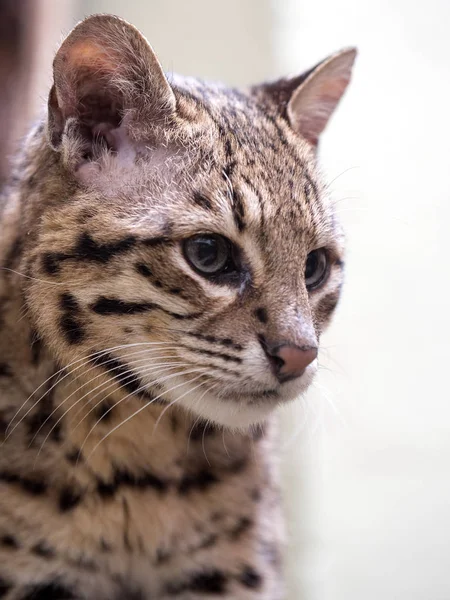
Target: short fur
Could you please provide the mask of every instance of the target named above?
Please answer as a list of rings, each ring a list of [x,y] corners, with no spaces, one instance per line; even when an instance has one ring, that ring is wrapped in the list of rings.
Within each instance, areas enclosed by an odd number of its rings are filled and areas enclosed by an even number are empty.
[[[317,172],[315,142],[346,86],[354,54],[339,54],[340,70],[322,66],[317,86],[309,72],[292,85],[285,81],[241,91],[178,77],[168,82],[147,42],[134,28],[113,16],[91,17],[76,28],[57,54],[48,115],[27,137],[1,204],[0,273],[0,451],[0,597],[9,600],[53,599],[128,600],[215,598],[282,599],[281,553],[283,534],[274,446],[276,437],[273,408],[304,393],[318,365],[315,360],[299,378],[280,385],[270,369],[260,338],[293,344],[317,343],[337,303],[342,279],[343,240],[330,200]],[[182,253],[181,240],[206,231],[225,236],[241,249],[246,274],[237,284],[219,285],[192,271]],[[303,271],[309,251],[326,247],[330,273],[323,287],[308,293]],[[324,72],[333,85],[323,90]]]

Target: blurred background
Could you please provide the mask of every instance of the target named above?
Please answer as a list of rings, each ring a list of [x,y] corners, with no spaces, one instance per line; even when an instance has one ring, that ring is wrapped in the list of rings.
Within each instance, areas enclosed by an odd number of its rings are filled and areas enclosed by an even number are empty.
[[[447,376],[450,332],[448,239],[450,231],[450,117],[450,38],[448,34],[450,7],[448,0],[379,0],[375,3],[358,0],[47,0],[2,0],[0,8],[15,7],[31,19],[32,27],[4,27],[0,32],[0,73],[3,97],[11,103],[0,112],[0,122],[16,117],[14,135],[45,104],[50,82],[51,59],[62,37],[77,20],[93,12],[111,12],[126,18],[144,32],[157,52],[166,70],[221,80],[236,86],[302,71],[342,46],[357,45],[360,51],[352,83],[321,141],[320,160],[348,236],[347,279],[344,294],[333,324],[323,341],[320,374],[308,396],[283,411],[282,470],[289,539],[285,557],[290,600],[450,600],[450,399]],[[24,39],[22,79],[15,72],[11,39]]]

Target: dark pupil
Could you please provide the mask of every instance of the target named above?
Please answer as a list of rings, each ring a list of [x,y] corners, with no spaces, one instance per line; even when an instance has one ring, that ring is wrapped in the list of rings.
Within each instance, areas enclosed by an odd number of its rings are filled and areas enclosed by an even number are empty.
[[[203,239],[197,241],[197,258],[199,263],[204,267],[209,267],[215,264],[217,260],[218,249],[217,246],[217,241],[214,239]]]
[[[305,279],[309,279],[314,276],[317,270],[318,266],[318,256],[317,252],[312,252],[308,257],[307,259],[305,271]]]

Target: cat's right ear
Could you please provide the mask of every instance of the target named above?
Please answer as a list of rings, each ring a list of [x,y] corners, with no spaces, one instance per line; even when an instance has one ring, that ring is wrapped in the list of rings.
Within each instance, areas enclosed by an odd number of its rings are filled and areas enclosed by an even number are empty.
[[[176,103],[174,94],[154,53],[147,41],[134,27],[118,17],[107,15],[94,15],[79,23],[64,41],[57,53],[53,63],[54,83],[49,96],[48,113],[48,135],[50,143],[55,150],[60,149],[66,134],[81,140],[78,145],[84,146],[83,153],[89,155],[89,145],[102,137],[111,146],[137,141],[159,124],[168,124],[175,113]]]
[[[314,149],[317,145],[319,138],[340,101],[350,81],[353,66],[357,52],[355,48],[347,48],[330,56],[308,71],[299,76],[288,79],[284,79],[252,88],[252,92],[261,99],[263,103],[267,103],[286,119],[294,131],[298,133],[311,144]]]

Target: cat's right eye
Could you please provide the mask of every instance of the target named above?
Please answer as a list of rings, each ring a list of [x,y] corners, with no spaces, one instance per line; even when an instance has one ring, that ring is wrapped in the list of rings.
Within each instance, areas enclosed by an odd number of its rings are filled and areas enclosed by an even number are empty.
[[[325,249],[321,248],[308,253],[305,268],[305,283],[309,292],[317,288],[324,283],[328,275],[329,269],[329,262],[327,253]]]
[[[183,243],[183,250],[185,258],[192,268],[197,272],[205,277],[216,279],[220,276],[223,275],[236,273],[238,269],[234,257],[235,253],[231,242],[225,237],[215,234],[200,234],[187,239]]]

